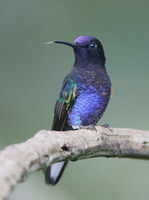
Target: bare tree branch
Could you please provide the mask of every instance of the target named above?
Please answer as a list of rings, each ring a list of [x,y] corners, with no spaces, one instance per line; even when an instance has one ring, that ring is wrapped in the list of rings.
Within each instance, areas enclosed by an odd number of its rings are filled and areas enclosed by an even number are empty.
[[[140,130],[116,128],[112,131],[108,129],[98,126],[100,127],[96,127],[97,131],[81,129],[82,130],[60,132],[43,130],[37,133],[33,138],[29,139],[25,142],[19,144],[15,144],[7,147],[2,151],[0,153],[0,200],[7,199],[11,191],[18,182],[22,181],[24,177],[31,173],[40,169],[43,169],[50,164],[67,159],[73,161],[77,160],[90,158],[95,157],[123,157],[136,158],[149,159],[149,131],[144,131]]]

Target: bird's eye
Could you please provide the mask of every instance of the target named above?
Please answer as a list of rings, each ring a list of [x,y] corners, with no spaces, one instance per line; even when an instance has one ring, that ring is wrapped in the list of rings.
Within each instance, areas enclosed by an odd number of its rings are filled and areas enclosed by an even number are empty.
[[[96,49],[97,45],[95,43],[91,43],[89,46],[89,49],[93,50]]]

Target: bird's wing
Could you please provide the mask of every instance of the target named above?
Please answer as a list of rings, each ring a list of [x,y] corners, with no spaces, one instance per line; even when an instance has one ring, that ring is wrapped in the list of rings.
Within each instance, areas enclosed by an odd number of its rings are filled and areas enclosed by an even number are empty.
[[[64,127],[66,123],[67,118],[72,106],[77,95],[77,85],[73,78],[69,75],[67,75],[63,83],[63,85],[58,96],[58,98],[55,106],[54,117],[52,128],[52,130],[56,130],[60,131],[64,130]]]

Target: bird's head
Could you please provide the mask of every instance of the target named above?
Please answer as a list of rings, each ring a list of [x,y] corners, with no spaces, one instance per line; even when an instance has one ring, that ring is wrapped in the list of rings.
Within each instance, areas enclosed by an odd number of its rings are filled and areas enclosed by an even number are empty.
[[[91,36],[79,36],[73,43],[62,41],[55,41],[49,42],[46,44],[51,43],[55,43],[64,44],[70,46],[74,49],[75,58],[75,62],[78,63],[82,63],[80,62],[87,63],[85,62],[95,63],[99,63],[99,62],[103,64],[104,66],[105,62],[106,58],[105,59],[104,51],[103,47],[99,40]]]

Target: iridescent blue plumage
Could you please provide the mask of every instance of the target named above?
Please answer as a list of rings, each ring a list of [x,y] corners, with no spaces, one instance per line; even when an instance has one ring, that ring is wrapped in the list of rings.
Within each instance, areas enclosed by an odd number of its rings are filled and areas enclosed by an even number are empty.
[[[98,92],[94,87],[91,89],[85,88],[85,85],[83,89],[78,83],[77,91],[79,93],[72,108],[68,116],[68,123],[70,126],[74,126],[83,125],[83,126],[94,125],[96,124],[98,119],[99,119],[99,115],[101,118],[101,113],[102,115],[105,109],[105,104],[107,104],[105,89],[103,88],[101,88]]]
[[[66,77],[64,81],[57,100],[55,108],[52,130],[65,131],[74,128],[75,126],[79,127],[84,126],[84,127],[93,126],[97,123],[102,116],[108,104],[110,98],[111,92],[111,83],[105,67],[105,57],[103,48],[99,40],[91,36],[80,36],[72,43],[65,42],[59,41],[55,41],[55,43],[60,43],[68,45],[73,47],[75,56],[75,62],[73,67],[70,73]],[[54,164],[46,169],[46,182],[53,185],[57,183],[61,176],[66,166],[67,162],[63,162]]]

